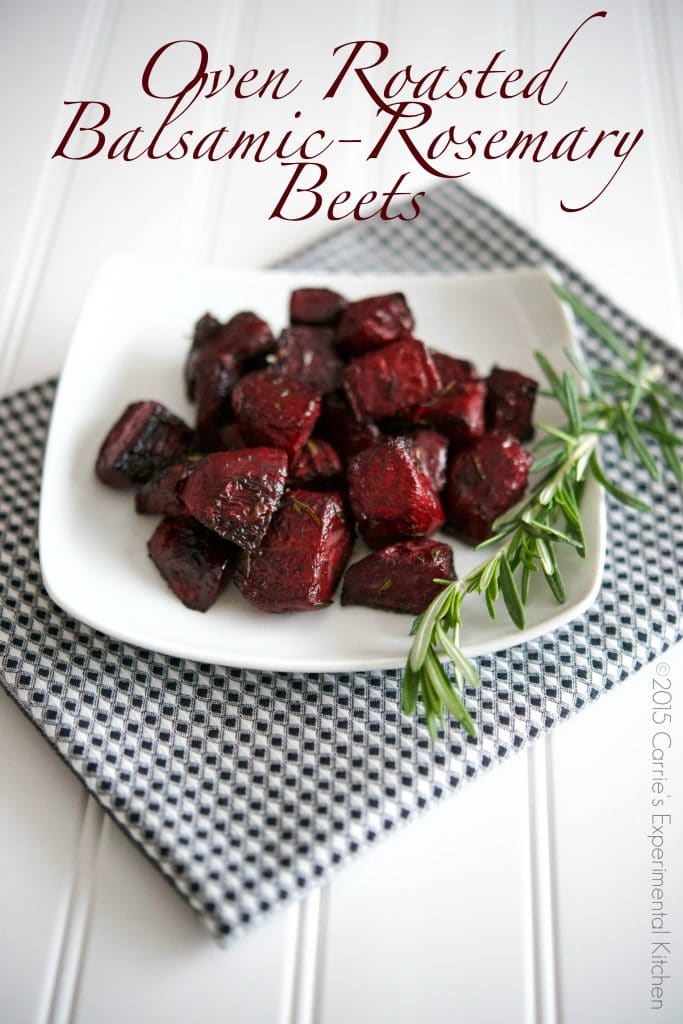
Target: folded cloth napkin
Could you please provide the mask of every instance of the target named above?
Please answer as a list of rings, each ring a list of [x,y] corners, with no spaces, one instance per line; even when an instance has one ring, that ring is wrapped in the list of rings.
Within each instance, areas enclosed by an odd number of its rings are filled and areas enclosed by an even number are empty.
[[[467,696],[475,706],[480,738],[473,740],[449,722],[433,748],[422,722],[406,720],[400,712],[400,671],[293,675],[219,668],[188,662],[117,642],[78,622],[55,606],[42,588],[37,543],[37,523],[42,456],[55,387],[51,381],[0,401],[0,669],[3,685],[106,810],[159,867],[220,938],[236,936],[284,901],[296,899],[367,845],[581,708],[679,639],[683,558],[683,494],[670,475],[655,484],[639,469],[623,462],[615,445],[605,442],[602,455],[609,476],[634,488],[651,503],[652,513],[637,514],[609,500],[607,561],[600,596],[591,611],[551,635],[477,661],[484,685]],[[503,214],[451,182],[430,193],[419,218],[409,222],[367,222],[335,234],[285,262],[285,266],[321,271],[442,271],[544,264],[555,267],[570,287],[630,344],[645,332],[651,357],[665,365],[670,389],[683,397],[683,355],[648,333]],[[593,334],[579,327],[584,353],[591,364],[610,362],[610,354]]]

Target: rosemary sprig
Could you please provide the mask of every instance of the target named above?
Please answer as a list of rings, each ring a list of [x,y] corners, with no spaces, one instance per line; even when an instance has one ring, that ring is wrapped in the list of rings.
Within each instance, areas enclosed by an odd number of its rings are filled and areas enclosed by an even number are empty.
[[[587,554],[580,508],[586,478],[590,474],[617,500],[640,511],[648,511],[648,504],[609,480],[600,461],[599,442],[602,435],[615,435],[625,456],[640,462],[652,479],[660,479],[660,468],[647,443],[654,439],[666,464],[679,483],[683,482],[683,470],[677,450],[683,442],[668,426],[667,407],[683,410],[683,403],[662,384],[662,367],[648,365],[645,339],[641,339],[633,354],[600,318],[565,288],[555,285],[556,293],[571,307],[575,315],[603,340],[620,362],[617,367],[590,369],[581,356],[568,350],[564,353],[578,375],[557,372],[541,352],[535,358],[548,383],[548,393],[559,403],[566,420],[562,428],[540,423],[536,426],[543,435],[535,448],[534,483],[524,499],[496,520],[493,536],[477,548],[495,550],[461,580],[441,581],[443,589],[413,624],[413,640],[403,677],[402,708],[407,715],[413,714],[421,693],[426,723],[433,740],[446,712],[453,716],[471,737],[477,736],[474,722],[464,702],[463,688],[480,684],[476,666],[459,647],[463,600],[472,593],[482,596],[493,619],[500,599],[514,624],[523,630],[532,577],[542,577],[558,603],[565,600],[565,586],[558,562],[558,548],[571,547],[580,558]],[[443,660],[451,662],[452,674],[447,673]]]

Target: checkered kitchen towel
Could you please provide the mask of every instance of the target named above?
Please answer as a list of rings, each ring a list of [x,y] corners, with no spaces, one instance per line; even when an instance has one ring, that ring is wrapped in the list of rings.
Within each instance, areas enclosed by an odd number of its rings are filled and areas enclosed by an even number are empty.
[[[615,446],[607,442],[602,453],[610,477],[636,487],[650,502],[654,512],[641,516],[609,501],[607,565],[599,600],[587,614],[540,640],[478,660],[484,686],[467,694],[479,724],[479,739],[471,740],[449,723],[433,749],[423,724],[401,717],[399,672],[289,675],[219,668],[183,661],[117,642],[69,617],[51,602],[42,587],[37,547],[37,523],[42,455],[55,387],[49,382],[0,401],[0,667],[4,686],[107,811],[161,869],[219,937],[235,936],[283,902],[297,897],[371,842],[599,696],[679,638],[683,541],[682,494],[670,475],[656,485],[640,469],[624,465]],[[432,192],[419,219],[404,223],[371,221],[338,233],[286,262],[291,267],[332,270],[449,271],[543,263],[554,265],[568,284],[626,340],[633,343],[642,329],[504,215],[451,182]],[[650,357],[665,364],[669,386],[683,397],[683,356],[649,335]],[[597,338],[580,328],[585,354],[594,364],[611,358]]]

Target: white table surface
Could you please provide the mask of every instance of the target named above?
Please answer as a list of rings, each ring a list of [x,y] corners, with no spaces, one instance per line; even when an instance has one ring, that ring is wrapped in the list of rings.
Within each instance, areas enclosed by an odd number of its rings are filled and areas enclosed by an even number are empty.
[[[683,1020],[683,829],[676,815],[667,832],[667,905],[674,941],[663,1009],[649,1009],[649,844],[652,677],[658,670],[681,683],[682,645],[547,737],[347,867],[328,888],[279,913],[226,951],[217,948],[191,911],[100,809],[0,688],[0,1021],[5,1022],[235,1022],[239,1024],[403,1024],[421,1018],[477,1024],[635,1024]],[[320,111],[316,97],[330,77],[330,49],[349,38],[383,38],[400,64],[465,66],[506,47],[512,66],[544,68],[566,36],[597,6],[574,0],[454,0],[322,2],[136,0],[5,0],[0,8],[0,80],[3,105],[0,270],[0,391],[7,392],[57,373],[89,282],[104,259],[117,250],[246,266],[263,265],[321,235],[324,220],[284,223],[265,219],[283,179],[277,166],[226,165],[49,161],[49,155],[68,123],[62,99],[106,98],[124,130],[142,117],[137,76],[156,46],[176,37],[204,40],[216,65],[295,67],[306,81],[306,110]],[[683,6],[675,0],[614,0],[606,24],[586,32],[566,56],[567,89],[561,101],[546,109],[496,101],[456,110],[485,128],[645,127],[645,137],[603,197],[581,214],[561,212],[560,195],[589,195],[605,182],[605,165],[534,165],[524,161],[479,163],[466,181],[528,226],[639,318],[680,346],[683,338],[683,67]],[[351,151],[334,173],[359,192],[390,179],[391,155],[365,165]],[[358,98],[323,107],[322,118],[333,130],[369,127],[372,109]],[[216,98],[204,115],[207,125],[287,121],[284,112],[240,110]],[[674,691],[673,745],[667,764],[672,795],[683,796],[683,696]]]

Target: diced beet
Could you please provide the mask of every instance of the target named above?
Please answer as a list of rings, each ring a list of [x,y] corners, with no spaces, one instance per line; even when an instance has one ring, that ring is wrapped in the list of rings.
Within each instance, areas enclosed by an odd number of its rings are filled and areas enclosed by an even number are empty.
[[[398,438],[388,441],[365,450],[351,460],[348,467],[348,479],[350,504],[361,534],[368,544],[377,547],[402,539],[429,536],[444,523],[445,518],[442,506],[426,473],[418,466],[410,440]]]
[[[247,551],[257,549],[266,531],[284,490],[287,470],[287,458],[285,452],[272,448],[258,447],[229,452],[213,453],[200,460],[190,474],[181,481],[178,487],[178,493],[188,511],[208,528]]]
[[[358,421],[346,398],[342,392],[336,392],[323,397],[321,416],[316,428],[317,434],[329,441],[340,456],[345,462],[367,448],[382,441],[384,436],[379,427],[373,423],[365,423]]]
[[[141,514],[147,514],[167,516],[187,514],[187,510],[177,495],[177,486],[192,470],[199,460],[200,456],[191,456],[161,470],[139,488],[136,493],[135,500],[136,511]]]
[[[192,340],[192,347],[198,347],[204,344],[207,340],[221,329],[222,325],[212,314],[207,312],[195,323]]]
[[[275,366],[280,373],[314,387],[324,394],[335,390],[340,384],[343,365],[333,345],[334,334],[331,328],[303,325],[285,328],[278,341],[278,360]]]
[[[427,474],[434,489],[438,494],[446,484],[448,453],[448,440],[440,433],[427,429],[419,429],[412,434],[411,438],[414,454],[420,467]]]
[[[270,612],[301,611],[319,608],[330,602],[351,551],[352,535],[346,519],[343,500],[341,495],[304,490],[294,490],[286,493],[258,552],[245,556],[237,570],[235,581],[245,598],[259,609]]]
[[[520,440],[527,440],[533,436],[532,418],[537,388],[536,381],[516,371],[494,367],[487,381],[488,389],[486,404],[486,413],[487,429],[491,431],[508,431]]]
[[[394,293],[369,297],[349,304],[342,316],[339,326],[337,338],[339,344],[351,354],[359,354],[392,343],[410,335],[414,324],[414,320],[403,293]]]
[[[198,365],[206,360],[212,361],[219,357],[227,355],[232,356],[237,364],[243,364],[257,357],[264,356],[275,350],[275,340],[268,324],[253,312],[240,312],[224,324],[219,324],[209,313],[202,317],[195,327],[193,342],[185,367],[185,377],[188,396],[193,400]]]
[[[297,460],[319,417],[321,402],[320,392],[310,386],[280,375],[271,370],[252,372],[242,378],[233,390],[232,404],[240,429],[251,444],[264,445],[280,448],[287,452],[292,462]]]
[[[491,433],[485,435],[468,448],[456,453],[449,466],[446,501],[449,528],[459,536],[475,544],[491,537],[493,521],[521,498],[526,487],[532,457],[511,434]]]
[[[349,567],[345,575],[341,597],[341,605],[358,605],[398,612],[420,614],[442,590],[442,585],[434,582],[435,579],[454,579],[453,554],[451,545],[426,539],[402,541],[372,553]]]
[[[337,292],[326,288],[300,288],[292,291],[290,298],[290,319],[291,323],[336,325],[348,304],[347,300]]]
[[[443,389],[447,388],[452,382],[462,382],[476,379],[476,370],[474,364],[470,361],[459,358],[453,357],[435,350],[431,350],[431,354],[440,376]]]
[[[445,436],[456,446],[462,446],[471,443],[483,435],[485,430],[485,410],[486,386],[483,381],[473,380],[459,383],[453,382],[444,390],[429,401],[417,405],[412,412],[413,420],[433,427]]]
[[[146,481],[158,470],[173,462],[190,450],[193,438],[189,427],[160,403],[152,401],[141,401],[129,405],[107,435],[100,449],[96,464],[96,474],[102,482],[117,488],[123,488]]]
[[[216,428],[212,433],[210,438],[205,439],[204,444],[204,450],[217,452],[224,451],[230,451],[248,447],[248,444],[236,421],[233,420]]]
[[[205,359],[197,363],[195,377],[195,397],[197,404],[196,428],[200,444],[204,447],[213,447],[217,433],[232,417],[231,395],[233,388],[239,377],[237,364],[232,354],[224,353],[215,357]]]
[[[291,467],[288,482],[298,487],[311,487],[315,489],[337,489],[343,485],[344,475],[344,469],[341,460],[335,450],[325,441],[316,437],[308,440],[304,446],[303,450],[296,463]]]
[[[160,522],[148,543],[148,551],[151,559],[170,588],[188,608],[204,612],[214,603],[231,577],[240,553],[239,549],[199,523],[190,516],[185,515],[165,518]]]
[[[423,343],[414,339],[405,339],[353,360],[344,370],[344,390],[352,408],[359,420],[375,420],[398,415],[420,402],[428,400],[439,391],[441,384],[439,376],[431,356]]]

